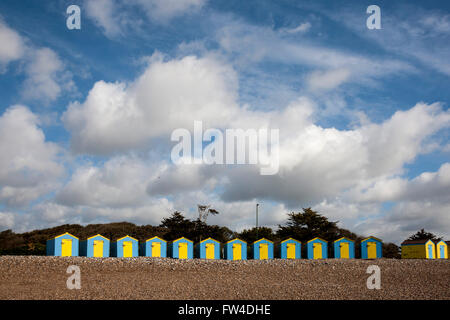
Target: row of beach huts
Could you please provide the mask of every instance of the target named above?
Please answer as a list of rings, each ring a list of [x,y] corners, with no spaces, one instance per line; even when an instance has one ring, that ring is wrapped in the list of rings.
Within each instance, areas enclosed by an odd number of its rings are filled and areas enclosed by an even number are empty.
[[[196,245],[190,240],[184,237],[168,242],[161,238],[156,236],[140,243],[137,239],[130,236],[123,237],[113,242],[99,234],[82,241],[67,232],[47,241],[47,255],[52,256],[120,257],[135,257],[139,256],[152,257],[168,257],[182,259],[190,259],[195,258],[208,259],[247,260],[247,243],[237,238],[227,242],[222,245],[219,241],[209,238],[201,241]],[[448,258],[448,244],[443,241],[436,243],[431,241],[402,243],[402,258]],[[249,258],[261,260],[262,259],[274,259],[274,243],[267,239],[263,238],[256,241],[250,245]],[[328,259],[328,241],[317,237],[306,242],[307,259]],[[382,241],[375,237],[369,237],[361,241],[361,259],[376,259],[382,257]],[[287,259],[301,259],[301,242],[290,238],[279,243],[278,258]],[[350,239],[343,237],[333,242],[334,258],[345,258],[350,259],[355,258],[355,242]],[[404,252],[408,253],[405,257]]]

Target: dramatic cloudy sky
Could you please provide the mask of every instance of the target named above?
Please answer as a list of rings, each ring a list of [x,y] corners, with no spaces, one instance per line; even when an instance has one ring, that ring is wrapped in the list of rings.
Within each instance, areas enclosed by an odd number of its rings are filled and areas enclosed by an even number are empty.
[[[0,2],[0,230],[9,229],[20,232],[68,223],[82,224],[127,221],[139,224],[157,224],[176,209],[194,218],[197,204],[211,204],[221,213],[208,221],[238,230],[254,225],[255,204],[260,203],[260,223],[273,228],[286,220],[286,213],[310,206],[344,227],[364,235],[372,235],[398,243],[421,227],[450,239],[450,3],[443,1],[313,1],[305,5],[302,1],[174,0],[19,1],[5,0]],[[203,121],[204,128],[278,128],[280,133],[280,169],[277,175],[261,176],[257,165],[175,165],[169,157],[174,144],[169,138],[176,127],[192,130],[195,119]],[[81,7],[81,30],[67,30],[65,9],[73,3]],[[366,27],[367,7],[375,3],[381,8],[382,30],[370,30]]]

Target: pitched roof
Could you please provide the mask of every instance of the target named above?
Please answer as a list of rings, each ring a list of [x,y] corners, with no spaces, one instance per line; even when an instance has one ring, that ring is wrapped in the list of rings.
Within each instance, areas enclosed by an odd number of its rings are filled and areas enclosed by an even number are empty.
[[[414,244],[424,244],[430,241],[429,239],[424,239],[420,240],[406,240],[401,243],[401,245]]]

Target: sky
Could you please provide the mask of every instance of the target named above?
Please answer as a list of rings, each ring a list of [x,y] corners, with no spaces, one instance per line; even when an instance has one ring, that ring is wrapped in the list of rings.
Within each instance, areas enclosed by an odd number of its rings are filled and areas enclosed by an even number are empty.
[[[240,231],[255,225],[255,204],[259,203],[259,225],[275,228],[286,222],[287,214],[311,207],[342,227],[362,235],[372,235],[397,244],[422,228],[450,240],[450,3],[446,1],[293,1],[177,0],[15,1],[0,1],[0,230],[27,231],[70,223],[88,224],[124,221],[155,225],[176,210],[191,218],[197,218],[197,204],[209,204],[221,213],[208,218],[208,223],[222,225]],[[212,164],[175,164],[170,157],[175,143],[170,138],[175,129],[184,128],[192,132],[194,121],[202,121],[204,129],[243,129],[274,128],[279,130],[279,171],[273,175],[260,175],[259,164],[228,165]],[[366,12],[369,5],[378,5],[381,13],[381,29],[368,29],[366,22],[371,14]],[[79,5],[82,29],[67,29],[69,5]]]

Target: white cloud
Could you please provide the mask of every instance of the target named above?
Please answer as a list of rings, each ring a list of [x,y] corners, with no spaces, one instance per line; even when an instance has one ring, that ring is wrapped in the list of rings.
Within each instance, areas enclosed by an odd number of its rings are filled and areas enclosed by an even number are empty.
[[[312,73],[307,77],[307,81],[309,86],[312,90],[328,90],[333,89],[337,87],[349,79],[350,75],[350,70],[343,68],[339,69],[324,71],[316,71]]]
[[[83,103],[76,102],[70,105],[63,116],[63,122],[72,135],[72,147],[77,152],[84,152],[94,154],[105,154],[137,148],[144,146],[148,147],[151,140],[163,136],[170,144],[170,134],[176,128],[192,128],[194,120],[203,120],[204,125],[221,127],[229,122],[237,111],[236,100],[237,80],[233,70],[212,58],[199,58],[192,56],[188,56],[181,59],[172,60],[165,62],[160,59],[154,59],[143,74],[131,84],[119,83],[107,83],[100,81],[96,83]]]
[[[26,50],[26,47],[24,41],[20,35],[14,30],[10,28],[0,19],[0,43],[2,44],[0,47],[0,73],[2,73],[6,67],[9,62],[22,58]]]
[[[6,110],[0,119],[0,201],[5,204],[11,206],[18,206],[25,205],[57,187],[57,180],[63,172],[63,168],[58,162],[58,157],[59,149],[55,144],[45,141],[45,137],[42,131],[38,126],[38,118],[24,106],[13,106]]]
[[[162,22],[166,22],[171,19],[178,16],[191,12],[198,10],[203,7],[207,0],[133,0],[142,7],[150,18],[155,21]]]
[[[307,22],[299,24],[297,27],[293,28],[282,28],[278,31],[282,33],[294,34],[299,33],[303,33],[307,31],[311,28],[311,24],[308,22]]]
[[[0,212],[0,231],[2,231],[6,229],[11,229],[15,224],[15,217],[14,213],[6,212]]]
[[[48,48],[40,48],[30,52],[30,60],[26,67],[25,72],[27,77],[23,84],[22,94],[25,99],[30,100],[38,100],[47,103],[56,100],[60,95],[63,90],[73,90],[74,86],[70,73],[63,74],[64,69],[64,65],[57,54],[52,50]]]
[[[102,0],[90,1],[88,0],[84,2],[86,10],[87,16],[94,21],[95,24],[101,28],[104,33],[108,37],[114,37],[122,34],[123,32],[124,25],[126,22],[127,18],[126,18],[116,2],[109,0]]]

